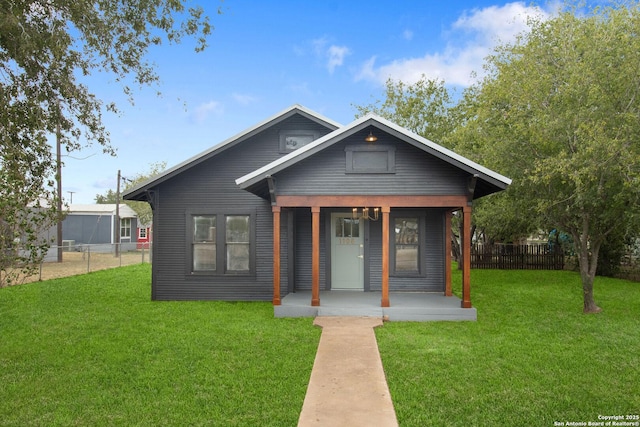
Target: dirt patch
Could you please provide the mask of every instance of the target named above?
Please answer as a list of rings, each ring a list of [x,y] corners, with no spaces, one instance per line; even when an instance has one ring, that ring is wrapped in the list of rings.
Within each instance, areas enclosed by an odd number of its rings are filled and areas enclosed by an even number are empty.
[[[129,265],[144,263],[150,263],[149,251],[131,251],[121,253],[116,257],[113,253],[63,252],[63,263],[47,262],[43,263],[39,272],[32,276],[25,278],[24,283],[71,276],[101,270]]]

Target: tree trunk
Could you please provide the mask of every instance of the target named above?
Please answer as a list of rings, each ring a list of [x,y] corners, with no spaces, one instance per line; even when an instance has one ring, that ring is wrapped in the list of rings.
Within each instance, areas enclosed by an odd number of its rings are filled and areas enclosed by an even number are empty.
[[[583,229],[581,234],[574,234],[574,239],[578,245],[578,257],[580,273],[582,282],[584,307],[583,305],[583,313],[598,313],[602,311],[600,307],[596,305],[593,295],[593,285],[596,273],[599,250],[601,245],[601,240],[594,242],[590,241],[588,236],[589,222],[588,215],[583,220]]]
[[[583,313],[598,313],[602,311],[600,307],[596,305],[593,296],[593,280],[591,280],[590,283],[585,283],[583,280],[583,286],[584,302]]]

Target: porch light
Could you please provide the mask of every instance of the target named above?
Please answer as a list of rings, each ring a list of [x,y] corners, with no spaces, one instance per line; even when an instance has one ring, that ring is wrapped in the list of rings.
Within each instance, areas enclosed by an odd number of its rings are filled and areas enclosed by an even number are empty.
[[[373,132],[371,131],[370,131],[368,136],[366,138],[365,136],[365,141],[371,143],[377,141],[377,137],[371,133]]]
[[[358,212],[358,208],[353,208],[352,211],[352,219],[356,220],[359,219],[377,221],[379,218],[379,208],[373,208],[372,213],[373,215],[370,214],[370,209],[367,207],[363,207],[360,215]]]

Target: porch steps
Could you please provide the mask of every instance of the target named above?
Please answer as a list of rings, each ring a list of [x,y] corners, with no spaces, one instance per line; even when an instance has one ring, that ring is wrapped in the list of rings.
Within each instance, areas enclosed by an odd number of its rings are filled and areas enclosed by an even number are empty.
[[[477,312],[475,308],[461,308],[460,299],[454,296],[446,297],[439,293],[402,292],[390,294],[391,307],[380,307],[380,294],[375,292],[330,291],[320,293],[321,306],[315,307],[310,305],[311,292],[300,292],[289,294],[282,299],[282,305],[274,307],[274,317],[335,317],[340,316],[363,317],[371,317],[395,321],[414,321],[418,322],[433,321],[477,321]]]
[[[383,318],[384,315],[382,307],[372,307],[350,306],[339,307],[339,306],[322,306],[318,308],[316,317],[333,317],[337,316],[360,317],[370,317]]]

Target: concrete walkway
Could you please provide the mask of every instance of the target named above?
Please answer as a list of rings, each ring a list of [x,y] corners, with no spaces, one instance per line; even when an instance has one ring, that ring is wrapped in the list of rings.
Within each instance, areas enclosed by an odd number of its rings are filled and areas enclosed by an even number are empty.
[[[384,325],[381,318],[367,317],[317,317],[313,323],[323,329],[298,425],[300,427],[317,426],[348,427],[369,426],[385,427],[398,425],[389,390],[387,385],[373,328]]]

